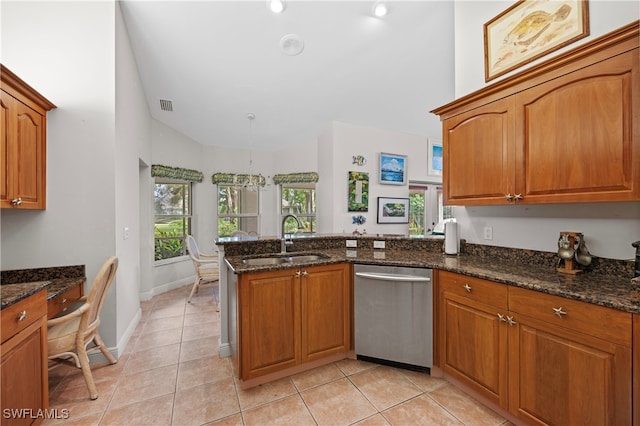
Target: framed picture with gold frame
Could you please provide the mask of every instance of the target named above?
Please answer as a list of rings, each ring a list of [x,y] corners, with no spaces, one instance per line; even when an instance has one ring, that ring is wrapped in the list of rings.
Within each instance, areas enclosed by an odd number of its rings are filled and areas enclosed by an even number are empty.
[[[520,0],[484,25],[484,43],[485,81],[489,81],[495,78],[574,42],[589,35],[589,25],[588,0]]]

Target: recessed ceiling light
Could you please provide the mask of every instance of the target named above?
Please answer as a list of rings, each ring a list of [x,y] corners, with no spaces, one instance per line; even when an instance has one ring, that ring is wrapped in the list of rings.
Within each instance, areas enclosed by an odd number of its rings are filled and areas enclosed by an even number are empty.
[[[374,4],[373,9],[373,14],[377,17],[382,17],[386,15],[388,11],[388,9],[386,3],[382,1],[379,1]]]
[[[270,10],[274,13],[281,13],[285,10],[286,6],[285,1],[283,0],[268,0]]]

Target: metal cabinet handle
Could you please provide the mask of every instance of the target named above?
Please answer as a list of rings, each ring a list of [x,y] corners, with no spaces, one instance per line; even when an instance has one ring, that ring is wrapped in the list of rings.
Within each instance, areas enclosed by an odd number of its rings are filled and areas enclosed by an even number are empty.
[[[560,318],[563,318],[564,315],[567,315],[567,312],[564,311],[562,307],[557,308],[553,307],[555,308],[552,308],[554,312],[554,314]]]
[[[507,319],[506,320],[509,325],[512,326],[516,325],[516,322],[514,321],[512,316],[507,316]]]
[[[67,302],[67,299],[65,298],[63,298],[61,302],[63,304]]]
[[[507,193],[505,197],[507,199],[505,200],[509,202],[513,201],[514,197],[514,196],[509,193]]]
[[[303,271],[302,272],[302,276],[306,276],[305,277],[309,275],[307,271],[305,270]]]
[[[499,313],[498,312],[497,316],[499,320],[499,321],[504,322],[508,321],[507,320],[504,315],[503,315]]]
[[[522,200],[523,198],[522,194],[517,194],[514,196],[514,200],[517,201]]]
[[[295,276],[296,278],[300,278],[302,274],[302,273],[299,269],[297,272],[296,270]]]
[[[471,286],[470,286],[467,284],[466,283],[463,287],[466,291],[470,293],[472,289]]]
[[[20,322],[25,320],[27,316],[27,312],[24,310],[20,312],[18,318],[16,319]]]
[[[17,198],[12,200],[11,202],[14,206],[18,206],[22,204],[22,200],[21,197],[19,197]]]

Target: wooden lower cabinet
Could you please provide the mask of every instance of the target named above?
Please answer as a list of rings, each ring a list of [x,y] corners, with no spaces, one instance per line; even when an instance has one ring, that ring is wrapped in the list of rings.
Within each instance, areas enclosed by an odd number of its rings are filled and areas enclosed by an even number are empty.
[[[239,308],[238,336],[239,372],[240,379],[247,380],[290,368],[331,355],[349,351],[351,344],[351,282],[348,263],[241,275],[238,282]]]
[[[462,381],[477,393],[503,408],[507,408],[507,328],[502,325],[498,315],[507,311],[507,290],[505,286],[478,279],[447,272],[439,271],[438,285],[439,289],[439,344],[441,368],[446,373]]]
[[[2,420],[2,425],[25,425],[40,424],[44,419],[43,409],[48,408],[48,385],[46,323],[46,291],[43,290],[2,310],[2,343],[0,347],[1,360],[0,373],[1,388],[0,397],[0,404]]]
[[[578,301],[446,272],[440,272],[438,285],[440,366],[444,371],[478,394],[527,424],[572,425],[576,424],[619,425],[632,424],[632,314]],[[495,291],[493,301],[481,292]],[[507,304],[497,303],[506,297]]]

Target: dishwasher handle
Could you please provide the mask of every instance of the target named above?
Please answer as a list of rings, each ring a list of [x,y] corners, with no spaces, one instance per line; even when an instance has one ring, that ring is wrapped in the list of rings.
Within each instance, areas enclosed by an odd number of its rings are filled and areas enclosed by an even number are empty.
[[[430,282],[432,278],[412,275],[394,274],[379,273],[359,272],[354,273],[357,277],[366,278],[385,281],[408,282]]]

